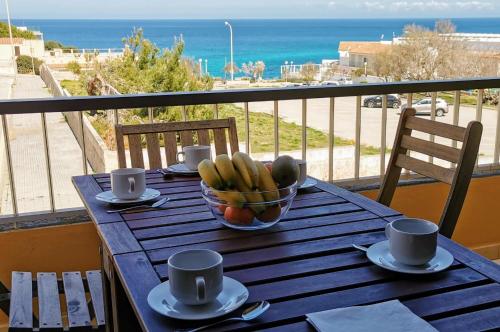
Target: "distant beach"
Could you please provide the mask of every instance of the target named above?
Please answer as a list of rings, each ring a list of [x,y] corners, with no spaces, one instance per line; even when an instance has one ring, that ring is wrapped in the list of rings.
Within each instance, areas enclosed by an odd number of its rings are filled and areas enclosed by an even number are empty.
[[[333,20],[231,20],[234,31],[234,42],[235,62],[239,67],[244,62],[262,60],[266,65],[265,78],[279,77],[280,67],[286,61],[301,64],[310,61],[318,63],[323,59],[338,59],[338,45],[340,41],[367,41],[390,40],[394,34],[401,35],[404,26],[413,23],[432,28],[437,19],[379,19],[361,20],[357,19]],[[182,35],[186,45],[185,55],[197,59],[208,59],[208,71],[213,76],[224,77],[223,69],[225,61],[229,61],[229,33],[222,20],[28,20],[14,19],[13,24],[40,30],[44,33],[44,40],[57,40],[67,45],[72,45],[81,48],[113,48],[122,47],[122,38],[130,34],[134,27],[143,27],[146,36],[162,48],[170,46],[176,36]],[[482,18],[478,19],[451,19],[459,32],[492,33],[500,33],[500,18]]]

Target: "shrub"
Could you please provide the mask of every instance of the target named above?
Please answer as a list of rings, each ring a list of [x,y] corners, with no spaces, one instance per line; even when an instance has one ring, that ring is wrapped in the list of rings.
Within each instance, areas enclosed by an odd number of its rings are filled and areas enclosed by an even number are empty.
[[[35,70],[35,74],[38,75],[40,74],[39,70],[40,66],[43,62],[43,61],[37,58],[33,58],[33,61],[31,56],[23,55],[22,55],[17,58],[17,69],[18,73],[23,74],[32,74],[33,72],[33,65]]]
[[[66,69],[77,75],[81,73],[81,67],[79,63],[75,61],[71,61],[66,65]]]

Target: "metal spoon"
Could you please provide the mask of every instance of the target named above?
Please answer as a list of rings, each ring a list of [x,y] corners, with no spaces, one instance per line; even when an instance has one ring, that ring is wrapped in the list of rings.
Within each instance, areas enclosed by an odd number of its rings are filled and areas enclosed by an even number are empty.
[[[269,302],[265,301],[261,301],[251,306],[243,311],[241,317],[234,317],[223,320],[207,325],[193,329],[184,331],[187,332],[194,332],[198,331],[224,323],[230,321],[249,321],[255,319],[261,315],[268,310],[270,306]]]
[[[159,200],[153,204],[151,205],[139,205],[125,208],[121,209],[112,210],[108,210],[107,213],[116,213],[143,208],[158,208],[170,200],[170,199],[166,197]]]
[[[353,246],[354,248],[364,252],[367,252],[368,250],[368,248],[367,247],[355,244],[352,244],[352,248]]]

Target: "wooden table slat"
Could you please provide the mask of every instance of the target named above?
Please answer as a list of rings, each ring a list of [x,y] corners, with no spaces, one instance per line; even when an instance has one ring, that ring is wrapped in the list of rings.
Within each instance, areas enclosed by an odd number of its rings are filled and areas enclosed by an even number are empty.
[[[98,229],[103,241],[107,244],[111,254],[114,255],[130,252],[138,251],[142,250],[142,248],[130,230],[125,223],[109,223],[98,225]]]
[[[59,293],[56,273],[41,272],[37,274],[38,301],[39,311],[39,324],[41,329],[46,329],[63,330]]]
[[[31,272],[22,272],[12,271],[12,281],[9,316],[9,326],[13,329],[31,329],[33,326],[33,306],[32,301],[33,297],[32,288],[32,276]]]
[[[82,327],[91,327],[91,321],[86,299],[84,287],[80,272],[74,271],[76,272],[63,272],[63,280],[66,303],[68,310],[68,321],[70,330]]]

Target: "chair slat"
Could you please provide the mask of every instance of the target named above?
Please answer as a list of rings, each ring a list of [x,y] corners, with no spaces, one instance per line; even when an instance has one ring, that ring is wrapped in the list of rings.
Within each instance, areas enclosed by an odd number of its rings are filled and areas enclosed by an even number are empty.
[[[449,161],[453,163],[457,163],[460,158],[460,150],[455,148],[436,143],[405,135],[406,136],[402,136],[401,147],[405,148],[409,150],[421,153],[441,159]]]
[[[434,121],[427,120],[412,116],[407,119],[406,124],[406,128],[412,129],[441,137],[443,137],[463,142],[465,137],[466,129],[464,128],[451,125]]]
[[[185,131],[180,131],[180,137],[181,145],[182,147],[195,145],[194,144],[193,139],[193,132],[190,130],[183,130]]]
[[[131,161],[132,167],[140,168],[144,168],[144,164],[142,148],[141,139],[141,135],[129,135],[128,138],[130,154]]]
[[[164,134],[163,132],[164,144],[165,152],[167,161],[167,165],[172,165],[177,163],[176,159],[177,151],[177,140],[176,133],[174,132],[165,132]]]
[[[33,328],[33,317],[32,294],[32,276],[31,272],[21,272],[13,271],[12,276],[11,301],[10,305],[9,326],[11,331],[13,331]]]
[[[103,293],[102,284],[102,280],[101,271],[97,270],[93,271],[87,271],[86,274],[87,280],[92,301],[92,305],[94,312],[96,320],[98,326],[102,326],[105,325],[105,315]]]
[[[222,154],[227,154],[227,146],[225,129],[223,127],[222,129],[218,128],[213,130],[214,132],[214,141],[216,153],[217,155]]]
[[[91,327],[91,321],[89,312],[86,301],[84,286],[80,272],[63,272],[63,281],[68,312],[68,321],[70,330],[86,326]]]
[[[201,130],[198,130],[197,133],[198,137],[198,141],[199,145],[203,145],[208,146],[210,145],[210,142],[209,131],[205,129]]]
[[[119,168],[126,168],[126,158],[125,153],[124,138],[122,129],[122,125],[118,125],[114,127],[116,128],[115,129],[116,146],[117,150],[118,162]]]
[[[234,153],[239,151],[238,135],[237,132],[236,122],[235,118],[232,117],[228,119],[229,121],[229,130],[228,128],[229,135],[229,139],[231,151],[231,154],[235,154]]]
[[[157,133],[148,133],[146,135],[147,153],[148,151],[149,168],[152,169],[157,168],[161,168],[162,166],[160,148],[159,142],[158,135]]]
[[[39,326],[41,331],[48,329],[52,330],[63,330],[61,311],[57,279],[56,273],[48,273],[44,272],[42,273],[37,273],[38,298],[39,312]]]
[[[433,178],[445,183],[450,184],[453,182],[454,171],[444,168],[440,166],[436,165],[408,156],[404,154],[399,154],[396,163],[397,167],[405,168],[413,171],[419,174]]]

